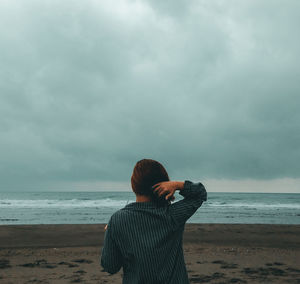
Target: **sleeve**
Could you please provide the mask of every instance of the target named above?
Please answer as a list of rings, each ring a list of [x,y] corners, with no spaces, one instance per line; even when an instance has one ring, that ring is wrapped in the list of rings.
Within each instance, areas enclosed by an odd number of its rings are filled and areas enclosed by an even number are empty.
[[[101,256],[100,261],[101,265],[104,269],[101,271],[105,271],[111,274],[115,274],[116,273],[121,269],[122,265],[122,255],[119,248],[116,243],[116,242],[113,237],[113,228],[111,220],[110,220],[108,224],[107,229],[105,232],[104,239],[104,244],[101,252]]]
[[[203,202],[207,200],[207,193],[205,188],[202,183],[194,183],[190,181],[184,181],[184,188],[178,193],[185,198],[170,205],[169,210],[171,217],[176,225],[179,226],[184,225],[189,218],[193,215],[202,204]]]

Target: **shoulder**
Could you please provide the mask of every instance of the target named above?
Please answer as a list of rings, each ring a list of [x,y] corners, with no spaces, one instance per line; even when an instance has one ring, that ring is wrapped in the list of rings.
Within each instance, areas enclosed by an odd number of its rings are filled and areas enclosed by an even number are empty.
[[[118,238],[118,236],[125,224],[126,227],[127,219],[129,219],[125,217],[124,213],[127,213],[123,211],[125,210],[120,209],[111,215],[108,225],[111,231],[115,238]]]
[[[124,213],[125,213],[123,209],[121,209],[115,212],[111,215],[109,223],[110,222],[112,224],[118,224],[124,217]]]
[[[125,207],[118,210],[112,214],[110,218],[109,223],[117,227],[121,224],[123,225],[126,223],[130,222],[132,215],[134,211],[130,206],[125,206]]]

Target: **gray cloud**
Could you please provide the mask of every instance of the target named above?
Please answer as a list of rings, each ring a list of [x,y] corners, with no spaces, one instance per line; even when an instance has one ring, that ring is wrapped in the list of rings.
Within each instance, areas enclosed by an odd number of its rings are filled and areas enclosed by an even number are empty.
[[[289,1],[283,4],[279,1],[177,1],[138,1],[122,0],[110,2],[94,1],[10,1],[0,2],[0,122],[1,190],[24,188],[30,189],[34,184],[91,181],[128,181],[135,162],[146,156],[162,161],[173,178],[191,178],[264,179],[300,177],[300,140],[299,51],[300,38],[296,36],[300,20],[297,14],[300,5],[298,1]]]

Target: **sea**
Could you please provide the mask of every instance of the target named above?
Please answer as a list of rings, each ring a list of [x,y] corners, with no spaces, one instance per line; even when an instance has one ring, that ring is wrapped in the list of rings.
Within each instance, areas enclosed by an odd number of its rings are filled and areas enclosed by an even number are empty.
[[[33,224],[84,224],[107,223],[113,213],[130,203],[135,201],[135,195],[131,192],[4,192],[0,193],[0,225]],[[266,224],[300,224],[300,193],[232,193],[208,192],[208,199],[186,223],[213,223]],[[174,203],[184,198],[176,192]]]

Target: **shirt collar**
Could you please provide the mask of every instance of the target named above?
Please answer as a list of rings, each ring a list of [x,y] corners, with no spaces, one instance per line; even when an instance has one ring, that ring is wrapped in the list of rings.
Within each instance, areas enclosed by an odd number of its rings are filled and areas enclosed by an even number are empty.
[[[149,201],[145,202],[133,202],[126,205],[125,208],[153,208],[162,207],[156,202],[152,201]]]

